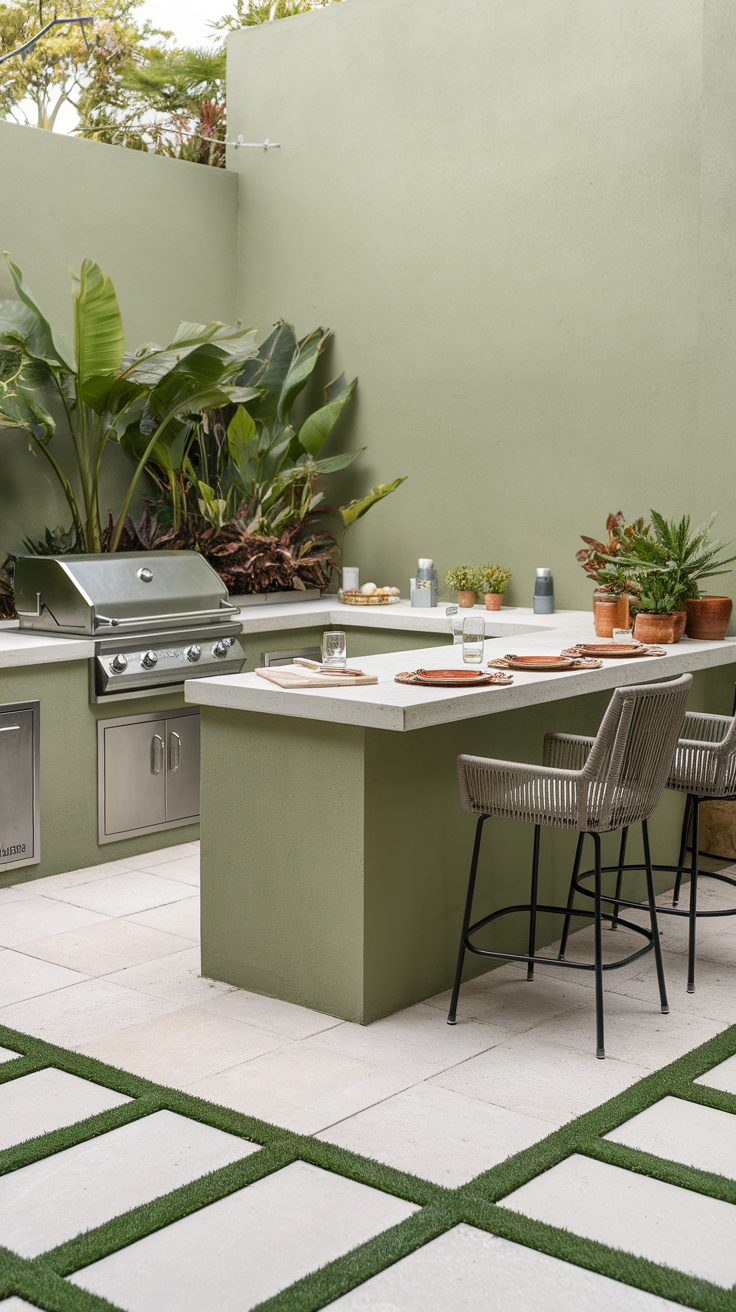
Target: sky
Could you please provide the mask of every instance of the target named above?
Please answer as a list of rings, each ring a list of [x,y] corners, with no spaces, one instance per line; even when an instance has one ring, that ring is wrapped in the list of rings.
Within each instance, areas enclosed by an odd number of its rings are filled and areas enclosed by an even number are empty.
[[[207,25],[208,21],[215,21],[235,8],[231,0],[146,0],[137,14],[143,19],[148,19],[158,27],[173,31],[177,44],[190,46],[205,44],[211,39],[213,34]]]

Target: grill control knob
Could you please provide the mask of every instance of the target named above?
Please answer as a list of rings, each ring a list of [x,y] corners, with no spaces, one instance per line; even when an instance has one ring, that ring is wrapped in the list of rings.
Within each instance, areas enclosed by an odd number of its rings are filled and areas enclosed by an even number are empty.
[[[153,668],[158,662],[158,653],[153,650],[149,650],[143,654],[141,662],[142,666],[147,669]]]
[[[195,644],[186,648],[185,654],[189,662],[198,662],[201,656],[201,647]]]
[[[114,672],[121,673],[127,669],[128,662],[126,656],[122,654],[116,654],[111,661],[111,667]]]
[[[223,658],[227,656],[230,644],[227,639],[216,641],[212,648],[212,655],[217,658]]]

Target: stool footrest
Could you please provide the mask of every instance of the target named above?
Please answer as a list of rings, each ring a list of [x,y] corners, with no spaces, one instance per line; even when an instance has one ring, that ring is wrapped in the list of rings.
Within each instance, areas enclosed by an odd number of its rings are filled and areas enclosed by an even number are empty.
[[[471,936],[496,919],[512,913],[531,912],[531,904],[527,903],[505,907],[493,912],[471,925],[463,936],[464,948],[476,955],[494,959],[515,961],[533,965],[551,965],[589,971],[595,970],[594,963],[571,961],[564,957],[547,957],[539,955],[493,951],[479,947],[472,943]],[[653,949],[653,938],[650,930],[607,913],[601,913],[601,919],[624,925],[647,940],[643,947],[614,962],[603,963],[602,970],[607,971],[619,968],[643,956]],[[570,915],[591,919],[588,911],[546,904],[537,904],[537,911],[566,916]]]

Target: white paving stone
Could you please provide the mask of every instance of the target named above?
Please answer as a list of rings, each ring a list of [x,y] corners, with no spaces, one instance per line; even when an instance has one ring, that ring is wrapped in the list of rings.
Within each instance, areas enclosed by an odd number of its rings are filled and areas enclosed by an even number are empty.
[[[126,858],[124,862],[129,867],[139,869],[152,869],[159,865],[187,856],[199,856],[200,846],[198,840],[175,845]]]
[[[544,1021],[581,1005],[588,1005],[588,994],[582,990],[575,972],[559,970],[556,974],[540,975],[531,982],[527,980],[525,970],[501,968],[465,982],[461,990],[458,1014],[461,1021],[470,1019],[493,1025],[499,1025],[511,1031],[522,1032]],[[446,1015],[450,1004],[451,990],[447,990],[428,1001]]]
[[[668,1015],[661,1012],[655,986],[655,995],[646,1000],[610,992],[605,999],[605,1042],[606,1056],[632,1062],[654,1071],[711,1038],[723,1028],[721,1022],[697,1015],[689,1015],[673,1008]],[[587,1053],[595,1057],[595,1019],[593,1007],[589,1004],[555,1017],[527,1034],[539,1033],[548,1042]]]
[[[598,1061],[591,1051],[576,1051],[546,1040],[546,1024],[512,1037],[484,1053],[450,1068],[436,1076],[431,1082],[475,1098],[549,1121],[552,1129],[606,1101],[648,1074],[644,1066],[607,1056],[606,1061]]]
[[[27,881],[13,886],[18,889],[24,889],[29,892],[54,896],[54,891],[68,888],[116,875],[131,867],[124,862],[112,861]]]
[[[196,943],[200,942],[200,900],[197,894],[172,903],[130,916],[134,923],[145,925],[187,938]],[[190,885],[188,892],[193,893]]]
[[[199,1211],[74,1274],[72,1282],[107,1299],[128,1312],[197,1312],[216,1307],[217,1312],[245,1312],[304,1276],[411,1215],[417,1209],[406,1202],[299,1161]]]
[[[283,1035],[287,1038],[299,1039],[306,1038],[342,1024],[338,1018],[280,1000],[234,988],[225,995],[211,1002],[210,1009],[215,1013],[229,1016]]]
[[[90,882],[54,891],[54,899],[109,916],[129,916],[168,904],[192,896],[192,890],[189,884],[156,876],[144,870],[124,870],[103,880]]]
[[[194,1006],[162,1015],[131,1028],[121,1029],[90,1042],[81,1042],[78,1049],[92,1057],[174,1087],[181,1087],[282,1046],[283,1037],[229,1018],[215,1015],[203,1006]],[[133,998],[164,1008],[164,1003],[116,985],[109,985]]]
[[[8,1299],[0,1300],[0,1312],[37,1312],[37,1307],[16,1296],[13,1296]]]
[[[200,973],[201,952],[199,946],[191,946],[166,956],[108,974],[106,978],[110,981],[165,1000],[182,1008],[215,998],[232,990],[231,985],[202,977]]]
[[[695,1083],[701,1083],[728,1093],[736,1095],[736,1054],[722,1062],[700,1077],[696,1079]]]
[[[501,1205],[543,1222],[729,1288],[736,1282],[736,1206],[576,1154],[503,1199]]]
[[[672,1161],[736,1179],[736,1116],[725,1112],[673,1097],[668,1096],[605,1136],[611,1140]]]
[[[116,1030],[142,1022],[174,1009],[175,1005],[99,979],[92,979],[0,1009],[0,1023],[63,1046],[74,1047]]]
[[[23,1256],[33,1257],[136,1206],[142,1205],[203,1175],[257,1151],[255,1144],[168,1111],[161,1111],[22,1168],[0,1178],[0,1243]]]
[[[73,1124],[131,1101],[126,1096],[69,1073],[52,1068],[46,1068],[0,1084],[0,1151],[29,1139]]]
[[[477,1229],[463,1223],[393,1265],[343,1297],[328,1305],[331,1312],[474,1312],[494,1308],[501,1312],[600,1312],[676,1312],[681,1306]]]
[[[161,862],[145,867],[145,869],[161,877],[186,883],[198,888],[200,883],[200,864],[199,851],[195,853],[182,855],[172,860]]]
[[[365,1156],[448,1187],[456,1187],[548,1135],[552,1129],[547,1122],[453,1092],[436,1085],[422,1084],[389,1098],[322,1132],[318,1137]]]
[[[415,1082],[415,1070],[393,1063],[389,1066],[366,1062],[321,1047],[317,1039],[296,1042],[185,1086],[190,1093],[301,1133],[313,1134],[407,1088]]]
[[[104,917],[87,909],[53,900],[46,896],[29,896],[4,906],[0,920],[0,945],[7,947],[16,947],[26,942],[54,934],[61,933],[100,921]]]
[[[437,1008],[419,1004],[366,1026],[346,1021],[320,1035],[320,1046],[363,1060],[385,1064],[397,1063],[407,1067],[415,1065],[417,1079],[429,1076],[492,1047],[508,1037],[508,1031],[498,1026],[481,1024],[471,1020],[453,1027],[447,1026],[445,1018]]]
[[[0,1047],[0,1063],[16,1059],[20,1054],[4,1047]]]
[[[28,954],[24,951],[7,950],[0,953],[0,1005],[5,1006],[63,988],[83,981],[88,977],[78,970],[36,959]]]

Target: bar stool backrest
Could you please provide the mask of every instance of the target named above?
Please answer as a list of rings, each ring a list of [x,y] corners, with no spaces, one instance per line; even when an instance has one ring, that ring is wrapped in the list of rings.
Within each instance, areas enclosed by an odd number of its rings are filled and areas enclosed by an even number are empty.
[[[580,816],[580,828],[602,832],[633,825],[648,819],[658,804],[665,786],[683,724],[693,677],[686,674],[672,681],[616,689],[606,711],[582,772],[582,779],[588,787],[581,790],[580,808],[587,813]]]

